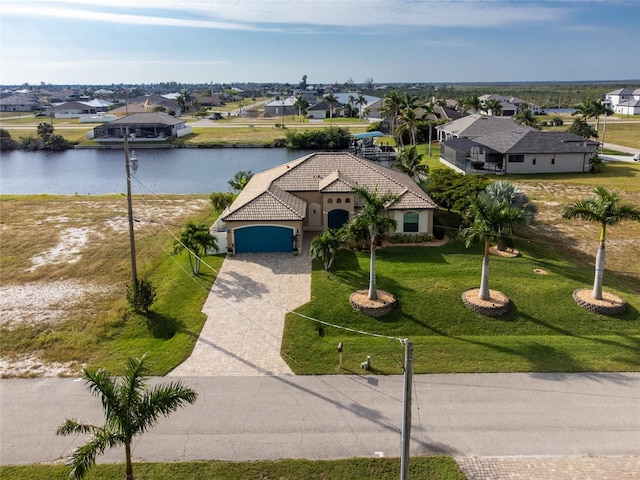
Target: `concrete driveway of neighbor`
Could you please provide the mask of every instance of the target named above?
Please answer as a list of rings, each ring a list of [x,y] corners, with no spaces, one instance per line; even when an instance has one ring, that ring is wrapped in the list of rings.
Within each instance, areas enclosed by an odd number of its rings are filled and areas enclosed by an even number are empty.
[[[292,371],[279,354],[286,312],[310,301],[311,260],[307,246],[297,257],[290,253],[263,253],[241,254],[225,259],[203,308],[207,319],[190,357],[171,372],[170,376],[261,375],[293,375]]]

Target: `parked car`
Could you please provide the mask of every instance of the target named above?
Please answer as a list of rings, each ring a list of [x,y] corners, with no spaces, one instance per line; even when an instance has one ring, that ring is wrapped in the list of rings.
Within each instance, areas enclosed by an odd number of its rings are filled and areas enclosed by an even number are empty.
[[[640,161],[640,153],[638,153],[634,155],[633,158],[634,161]]]

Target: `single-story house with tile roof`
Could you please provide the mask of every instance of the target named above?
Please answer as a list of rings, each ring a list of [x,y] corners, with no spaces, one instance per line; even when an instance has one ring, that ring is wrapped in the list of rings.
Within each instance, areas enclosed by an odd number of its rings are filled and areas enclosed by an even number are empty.
[[[592,162],[597,153],[598,143],[577,135],[565,132],[543,132],[520,126],[486,135],[473,138],[452,138],[442,142],[440,158],[442,163],[462,173],[507,173],[512,174],[586,172],[592,170]]]
[[[93,136],[88,135],[97,142],[122,141],[126,134],[135,135],[135,141],[160,141],[168,139],[170,137],[180,137],[188,134],[192,132],[192,128],[186,125],[186,121],[160,112],[151,112],[147,113],[135,113],[109,122],[94,128],[92,132]]]
[[[337,229],[349,221],[362,207],[360,199],[354,194],[353,187],[357,185],[382,194],[390,193],[400,196],[400,201],[387,210],[389,216],[398,222],[398,232],[433,234],[433,215],[438,206],[410,177],[402,173],[347,153],[314,153],[254,175],[230,207],[224,211],[214,225],[216,231],[226,230],[228,250],[236,253],[259,252],[292,252],[302,245],[304,232],[321,231],[328,228]]]

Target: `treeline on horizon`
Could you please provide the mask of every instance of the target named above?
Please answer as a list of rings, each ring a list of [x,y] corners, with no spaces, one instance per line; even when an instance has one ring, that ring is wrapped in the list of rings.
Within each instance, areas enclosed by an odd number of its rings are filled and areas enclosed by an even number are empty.
[[[424,82],[372,83],[360,84],[352,82],[319,84],[309,83],[320,90],[327,86],[340,91],[356,91],[363,94],[383,97],[391,91],[408,92],[413,96],[425,99],[431,98],[456,100],[476,95],[495,94],[520,98],[530,103],[549,108],[560,107],[572,107],[584,101],[601,99],[605,93],[622,88],[640,88],[640,79],[627,80],[580,81],[482,82],[452,82],[439,84]],[[40,89],[49,88],[81,88],[88,91],[104,88],[119,90],[134,88],[153,93],[165,93],[169,91],[191,91],[227,89],[232,87],[251,88],[253,95],[275,91],[281,91],[284,95],[299,87],[299,83],[257,82],[212,83],[182,83],[173,81],[156,83],[91,85],[87,84],[50,84],[30,85],[26,83],[21,85],[2,85],[0,88],[28,88],[36,92]]]

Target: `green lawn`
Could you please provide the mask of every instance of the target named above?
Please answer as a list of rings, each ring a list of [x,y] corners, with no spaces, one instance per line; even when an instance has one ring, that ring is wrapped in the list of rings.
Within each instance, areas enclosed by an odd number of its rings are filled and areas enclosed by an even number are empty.
[[[352,458],[354,459],[328,461],[296,460],[263,461],[249,462],[218,462],[134,463],[134,473],[137,480],[214,480],[260,479],[297,480],[306,479],[329,480],[359,479],[393,480],[399,477],[400,461],[396,458]],[[433,456],[431,457],[412,457],[410,461],[409,479],[447,480],[464,480],[465,476],[451,457]],[[67,480],[69,468],[59,465],[28,465],[26,466],[0,466],[0,477],[4,480]],[[116,478],[123,478],[124,465],[100,464],[91,469],[86,476],[86,480],[110,480]]]
[[[521,242],[517,247],[523,254],[517,258],[492,257],[490,286],[509,296],[513,304],[510,312],[499,318],[484,317],[466,309],[461,299],[462,291],[479,286],[482,254],[478,246],[467,250],[461,242],[455,241],[443,247],[397,247],[380,250],[377,256],[378,288],[393,293],[400,304],[393,313],[381,319],[374,319],[353,311],[348,302],[350,293],[368,286],[368,253],[340,252],[331,273],[324,272],[318,262],[314,262],[311,302],[296,310],[301,314],[354,329],[397,338],[410,338],[415,342],[415,373],[545,371],[550,372],[603,371],[640,371],[640,299],[636,294],[635,279],[607,272],[605,276],[605,289],[623,297],[628,303],[627,314],[614,318],[593,314],[577,306],[570,296],[575,289],[590,286],[592,279],[592,269],[571,264],[542,244]],[[327,374],[357,372],[368,354],[372,357],[373,372],[383,374],[401,373],[403,347],[399,341],[372,337],[325,326],[319,332],[319,325],[295,314],[288,314],[286,322],[282,350],[291,368],[298,374],[322,373]],[[344,370],[339,369],[336,348],[339,342],[344,342]],[[533,269],[544,269],[548,275],[535,274]]]

